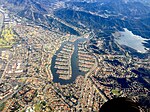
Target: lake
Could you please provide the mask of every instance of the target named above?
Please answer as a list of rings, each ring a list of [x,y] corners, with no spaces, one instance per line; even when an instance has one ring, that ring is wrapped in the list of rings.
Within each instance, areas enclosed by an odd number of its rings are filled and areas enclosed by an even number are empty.
[[[62,43],[62,44],[58,51],[55,53],[56,55],[54,55],[52,59],[51,68],[50,68],[53,75],[53,82],[62,84],[63,85],[69,84],[74,82],[76,80],[77,76],[81,75],[85,75],[85,73],[80,71],[79,72],[78,61],[78,43],[86,41],[86,38],[81,38],[77,39],[73,44],[74,44],[74,50],[73,54],[71,58],[72,75],[71,79],[68,80],[60,79],[58,74],[56,73],[57,69],[55,67],[56,57],[57,59],[57,54],[61,51],[63,47],[66,43],[70,43],[71,42],[66,42]]]

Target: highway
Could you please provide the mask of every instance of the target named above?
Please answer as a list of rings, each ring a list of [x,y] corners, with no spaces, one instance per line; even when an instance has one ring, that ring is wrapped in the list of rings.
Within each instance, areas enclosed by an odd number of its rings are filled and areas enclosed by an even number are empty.
[[[4,15],[0,10],[0,35],[2,30],[2,29],[4,21]]]

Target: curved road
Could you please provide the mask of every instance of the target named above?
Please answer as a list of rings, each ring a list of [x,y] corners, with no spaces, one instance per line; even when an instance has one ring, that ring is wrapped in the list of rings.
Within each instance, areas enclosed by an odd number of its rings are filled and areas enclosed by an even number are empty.
[[[82,86],[80,97],[80,100],[82,98],[83,94],[83,90],[87,79],[91,74],[98,66],[98,59],[96,54],[92,52],[92,54],[95,58],[95,63],[93,67],[91,69],[87,74],[85,74],[84,82]],[[89,52],[90,52],[87,48],[86,43],[87,42],[83,43],[84,44],[84,48]],[[80,106],[80,102],[78,102],[78,106]]]

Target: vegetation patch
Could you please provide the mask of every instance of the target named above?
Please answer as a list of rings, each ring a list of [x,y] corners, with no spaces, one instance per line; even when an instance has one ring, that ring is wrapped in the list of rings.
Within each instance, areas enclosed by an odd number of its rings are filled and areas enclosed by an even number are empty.
[[[15,42],[15,38],[16,36],[13,31],[12,28],[6,27],[2,30],[2,32],[0,36],[0,48],[8,48],[12,47],[12,46]]]
[[[5,105],[5,103],[1,103],[0,106],[0,111],[2,111],[4,109]]]
[[[121,95],[120,94],[120,91],[118,89],[114,89],[113,91],[112,89],[112,93],[117,96]]]

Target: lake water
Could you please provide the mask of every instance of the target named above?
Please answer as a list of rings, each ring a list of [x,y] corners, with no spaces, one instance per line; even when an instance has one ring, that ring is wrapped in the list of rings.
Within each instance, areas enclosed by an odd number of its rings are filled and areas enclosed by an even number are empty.
[[[114,39],[121,45],[125,45],[134,49],[138,51],[136,52],[145,53],[146,53],[147,50],[146,50],[144,45],[143,44],[144,42],[145,44],[147,39],[142,38],[141,36],[135,35],[130,31],[128,29],[124,28],[124,31],[119,32],[120,34],[120,36],[117,36],[117,39]]]
[[[76,80],[77,76],[86,74],[84,72],[80,72],[78,66],[78,44],[79,42],[83,42],[87,40],[84,38],[79,38],[81,39],[77,39],[73,44],[74,44],[74,49],[75,47],[71,60],[72,74],[72,75],[71,79],[68,80],[60,79],[58,74],[56,72],[57,69],[53,67],[55,67],[55,63],[56,61],[57,55],[62,49],[66,42],[63,43],[60,48],[56,53],[57,54],[53,56],[51,66],[51,71],[53,75],[53,82],[62,84],[63,85],[72,83]]]

